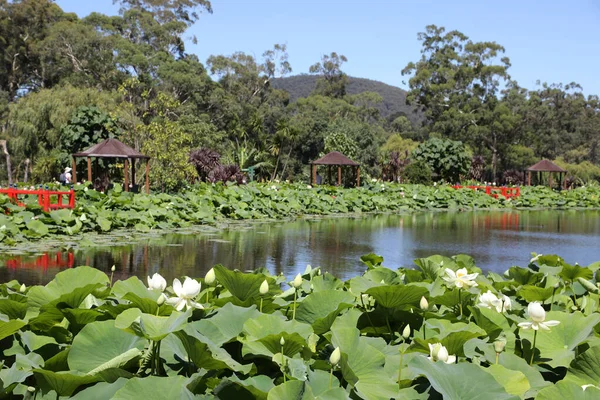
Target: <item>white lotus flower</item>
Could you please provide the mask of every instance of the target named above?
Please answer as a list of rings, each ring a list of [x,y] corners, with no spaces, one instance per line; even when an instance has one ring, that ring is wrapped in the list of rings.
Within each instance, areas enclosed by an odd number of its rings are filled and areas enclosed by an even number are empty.
[[[299,288],[302,284],[302,277],[300,273],[298,273],[292,282],[292,286],[295,288]]]
[[[183,284],[176,278],[173,282],[173,290],[177,296],[167,299],[167,303],[173,306],[177,311],[181,311],[185,306],[186,309],[194,307],[199,309],[203,308],[201,304],[197,303],[193,300],[200,292],[201,286],[199,282],[188,277],[187,276]]]
[[[259,289],[259,293],[262,295],[264,295],[268,293],[269,291],[269,285],[267,280],[265,279],[262,283]]]
[[[429,304],[427,300],[423,295],[420,301],[420,308],[424,311],[428,310],[429,308]]]
[[[442,277],[447,282],[454,285],[459,288],[469,287],[473,286],[477,286],[477,284],[474,280],[478,275],[478,273],[468,274],[467,268],[458,269],[455,273],[451,268],[446,268],[445,272],[447,276]]]
[[[215,271],[214,273],[214,268],[212,268],[206,273],[205,278],[205,282],[207,285],[211,285],[215,282],[216,278]]]
[[[545,311],[539,302],[533,302],[529,303],[527,311],[532,322],[522,322],[517,325],[524,329],[530,329],[539,330],[540,328],[544,330],[550,330],[549,326],[550,327],[558,325],[561,322],[555,320],[545,321],[546,315]]]
[[[452,364],[456,362],[456,356],[448,354],[447,348],[440,343],[433,344],[429,343],[430,353],[430,357],[428,357],[429,360],[436,361],[440,360],[447,364]]]
[[[341,352],[339,348],[340,347],[336,347],[334,351],[331,354],[329,360],[332,366],[333,364],[334,366],[338,364],[341,358]]]
[[[495,309],[500,313],[507,310],[511,310],[511,301],[509,297],[502,294],[500,298],[495,296],[489,289],[487,292],[479,296],[479,302],[477,305],[482,308]]]
[[[162,292],[166,289],[167,283],[165,279],[160,275],[160,274],[156,273],[151,277],[147,276],[148,288],[150,290],[158,290]]]

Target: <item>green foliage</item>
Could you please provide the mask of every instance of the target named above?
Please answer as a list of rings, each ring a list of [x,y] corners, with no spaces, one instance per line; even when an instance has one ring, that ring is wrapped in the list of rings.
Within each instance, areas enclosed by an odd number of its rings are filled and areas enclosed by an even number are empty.
[[[600,183],[600,166],[595,165],[588,161],[584,161],[580,163],[576,164],[572,164],[565,162],[561,157],[553,161],[563,169],[567,170],[568,174],[568,179],[573,180],[575,185],[589,184],[593,182]]]
[[[405,180],[409,183],[416,184],[421,184],[428,185],[432,183],[432,171],[428,164],[424,161],[421,160],[412,162],[405,167],[403,175]]]
[[[467,173],[471,164],[471,156],[461,142],[436,138],[432,138],[421,144],[413,151],[412,156],[414,160],[426,162],[434,173],[439,177],[437,178],[453,183],[460,181],[460,176]]]
[[[0,339],[6,342],[4,363],[0,375],[6,396],[27,393],[31,396],[124,399],[161,396],[171,398],[235,398],[287,399],[300,397],[341,399],[428,398],[439,395],[449,398],[478,399],[484,391],[499,399],[542,398],[597,398],[600,357],[595,328],[600,321],[597,293],[582,292],[574,299],[571,278],[563,273],[577,269],[553,254],[534,258],[527,268],[513,267],[504,277],[494,273],[484,276],[467,255],[444,257],[437,255],[417,260],[423,271],[385,268],[383,258],[373,254],[361,257],[368,265],[364,274],[324,288],[321,268],[306,269],[297,288],[284,287],[285,277],[271,275],[265,269],[244,273],[215,265],[216,279],[208,288],[202,279],[186,278],[182,291],[175,282],[163,289],[149,289],[136,277],[114,282],[102,272],[90,267],[79,267],[60,272],[45,286],[22,286],[16,280],[0,284]],[[529,287],[553,291],[552,300],[537,305],[546,311],[535,320],[548,324],[548,329],[526,330],[523,323],[532,321],[527,300],[519,295],[525,281]],[[477,285],[467,289],[443,279],[463,267]],[[503,295],[505,309],[499,310],[480,296]],[[177,311],[171,306],[183,296],[187,301],[186,311]],[[263,281],[270,283],[266,293],[259,289]],[[420,305],[422,297],[428,298],[427,311]],[[334,348],[340,359],[331,361]]]
[[[60,147],[67,155],[82,151],[106,139],[114,137],[119,135],[120,131],[117,121],[96,107],[81,106],[76,109],[71,119],[61,128]]]
[[[337,151],[345,155],[351,159],[355,159],[359,150],[355,142],[347,136],[344,132],[339,131],[335,131],[328,134],[325,138],[324,144],[325,142],[324,152],[327,153],[334,151]]]

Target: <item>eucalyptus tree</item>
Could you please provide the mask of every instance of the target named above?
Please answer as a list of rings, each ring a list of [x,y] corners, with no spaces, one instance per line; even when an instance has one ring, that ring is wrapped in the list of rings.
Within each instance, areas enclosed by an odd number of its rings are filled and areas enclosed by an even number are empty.
[[[346,87],[348,83],[348,78],[341,68],[344,63],[348,61],[344,55],[333,52],[328,55],[324,54],[321,58],[321,61],[314,64],[309,68],[309,73],[319,75],[320,77],[317,81],[317,85],[314,93],[329,97],[340,98],[344,97],[346,94]]]
[[[477,149],[485,148],[491,152],[493,173],[496,172],[501,144],[508,140],[506,136],[512,132],[506,114],[508,110],[501,106],[501,90],[510,78],[508,71],[511,61],[502,55],[506,49],[495,42],[473,42],[464,34],[455,30],[446,33],[445,28],[429,24],[424,32],[417,34],[422,43],[421,60],[409,63],[403,70],[403,74],[412,75],[409,81],[410,90],[406,100],[411,104],[423,107],[431,131],[437,132],[449,138],[462,140]]]

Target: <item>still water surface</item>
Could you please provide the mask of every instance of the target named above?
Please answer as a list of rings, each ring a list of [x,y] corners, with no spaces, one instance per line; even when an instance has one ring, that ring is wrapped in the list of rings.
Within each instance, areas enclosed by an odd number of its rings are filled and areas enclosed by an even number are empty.
[[[462,253],[473,256],[478,266],[485,270],[502,272],[512,265],[526,266],[532,252],[547,254],[558,254],[568,262],[586,265],[600,260],[600,210],[570,210],[566,211],[513,211],[446,213],[430,213],[368,216],[361,218],[334,218],[254,225],[208,234],[187,235],[171,234],[132,245],[83,249],[70,253],[49,253],[26,256],[0,258],[0,282],[17,279],[28,284],[42,284],[48,282],[59,271],[76,265],[89,265],[110,273],[111,266],[116,265],[115,278],[123,279],[136,274],[145,281],[146,276],[158,272],[169,279],[186,275],[196,277],[203,276],[215,263],[242,270],[266,267],[273,273],[282,273],[289,278],[304,270],[307,264],[321,267],[344,280],[363,272],[364,266],[359,259],[361,255],[373,252],[383,256],[385,267],[413,266],[413,259],[438,254],[449,256]]]

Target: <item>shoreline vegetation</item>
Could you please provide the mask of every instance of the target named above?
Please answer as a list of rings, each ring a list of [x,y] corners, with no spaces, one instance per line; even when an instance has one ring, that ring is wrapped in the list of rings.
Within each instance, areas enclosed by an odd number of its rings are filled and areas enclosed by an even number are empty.
[[[86,233],[113,234],[125,231],[141,236],[181,231],[186,232],[204,231],[209,226],[233,226],[238,223],[252,221],[278,222],[304,217],[358,216],[368,214],[405,213],[428,211],[518,210],[553,209],[600,209],[600,186],[590,186],[559,192],[543,187],[522,187],[520,197],[507,200],[501,197],[497,199],[469,189],[456,190],[447,185],[432,186],[370,182],[363,187],[347,189],[329,186],[311,186],[303,184],[273,183],[244,185],[200,184],[178,194],[136,194],[124,192],[118,184],[106,194],[90,189],[83,185],[76,185],[76,206],[74,210],[66,209],[44,212],[33,196],[24,200],[24,208],[12,203],[6,196],[0,195],[0,205],[5,211],[0,217],[0,246],[5,248],[23,243],[50,241],[59,245],[77,240],[86,242]]]
[[[596,364],[600,363],[598,270],[600,261],[586,266],[570,265],[557,255],[534,255],[527,267],[512,266],[504,274],[482,273],[471,257],[463,254],[450,257],[436,255],[415,260],[416,268],[387,269],[382,257],[370,254],[360,257],[366,271],[344,282],[320,268],[308,266],[291,281],[262,269],[244,273],[217,264],[202,278],[183,277],[168,282],[156,272],[146,283],[135,276],[123,281],[94,268],[79,267],[62,271],[46,286],[26,286],[15,281],[0,284],[0,340],[4,354],[0,376],[5,394],[36,398],[156,398],[156,392],[165,398],[231,398],[284,399],[307,398],[337,399],[444,398],[477,399],[484,392],[496,399],[520,399],[599,398]]]

